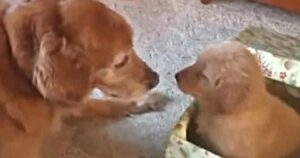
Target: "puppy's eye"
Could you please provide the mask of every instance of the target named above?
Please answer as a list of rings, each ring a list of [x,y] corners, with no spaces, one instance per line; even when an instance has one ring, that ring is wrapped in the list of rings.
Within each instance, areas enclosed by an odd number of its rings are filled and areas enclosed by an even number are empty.
[[[127,61],[128,63],[129,57],[130,56],[124,56],[123,58],[114,64],[114,67],[117,68],[124,67],[122,66],[126,65]]]
[[[220,87],[221,83],[221,79],[219,78],[217,79],[216,79],[215,83],[215,87]]]

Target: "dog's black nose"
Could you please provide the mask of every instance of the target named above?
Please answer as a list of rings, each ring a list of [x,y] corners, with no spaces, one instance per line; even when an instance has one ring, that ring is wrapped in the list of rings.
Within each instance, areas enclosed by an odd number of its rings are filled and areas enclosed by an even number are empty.
[[[179,74],[176,74],[175,77],[176,81],[179,81],[180,79]]]
[[[147,86],[148,89],[150,89],[154,88],[157,84],[153,82],[149,82]]]

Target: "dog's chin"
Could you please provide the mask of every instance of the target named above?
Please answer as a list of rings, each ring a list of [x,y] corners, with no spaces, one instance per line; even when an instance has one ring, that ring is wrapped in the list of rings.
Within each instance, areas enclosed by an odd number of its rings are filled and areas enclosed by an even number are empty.
[[[136,92],[132,92],[128,94],[121,94],[117,97],[123,99],[134,100],[139,98],[143,96],[149,92],[150,91],[140,91]]]
[[[139,98],[143,96],[149,92],[150,90],[151,89],[142,88],[137,90],[121,89],[116,89],[118,90],[113,89],[115,90],[105,89],[106,90],[102,89],[102,90],[106,96],[114,98],[125,99],[127,100]]]

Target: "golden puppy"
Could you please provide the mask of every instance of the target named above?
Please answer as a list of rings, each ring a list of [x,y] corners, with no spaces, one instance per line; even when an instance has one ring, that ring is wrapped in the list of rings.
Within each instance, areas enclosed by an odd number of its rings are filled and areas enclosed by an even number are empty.
[[[7,11],[5,18],[5,22],[11,45],[14,57],[21,69],[37,88],[42,95],[47,99],[51,101],[63,103],[70,105],[85,104],[84,111],[89,111],[101,115],[124,115],[140,110],[135,102],[130,101],[131,98],[135,98],[141,96],[158,84],[158,75],[149,68],[135,53],[133,47],[131,27],[127,23],[122,17],[99,2],[92,0],[68,0],[64,1],[54,0],[36,0]],[[92,100],[87,98],[93,87],[98,87],[107,94],[116,97],[125,99],[97,100]]]
[[[222,44],[210,46],[203,51],[194,65],[187,68],[176,74],[176,78],[179,86],[182,91],[193,96],[200,101],[201,105],[196,122],[198,126],[197,133],[204,137],[222,156],[232,158],[281,158],[285,157],[297,149],[300,144],[300,117],[294,110],[275,97],[269,94],[266,89],[264,79],[259,66],[256,60],[242,44],[235,42],[227,42]]]

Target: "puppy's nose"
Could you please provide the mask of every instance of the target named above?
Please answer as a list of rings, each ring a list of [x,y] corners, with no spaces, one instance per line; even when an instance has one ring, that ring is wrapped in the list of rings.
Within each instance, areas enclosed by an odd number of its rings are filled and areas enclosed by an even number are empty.
[[[175,78],[177,82],[180,81],[180,77],[178,73],[175,75]]]
[[[151,71],[150,80],[147,86],[149,90],[150,89],[151,89],[155,87],[155,85],[156,87],[159,82],[159,75],[155,72]]]

